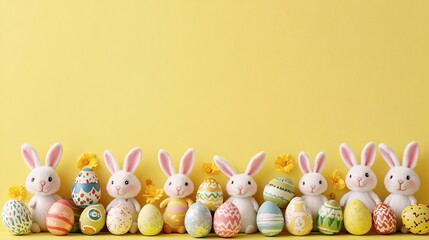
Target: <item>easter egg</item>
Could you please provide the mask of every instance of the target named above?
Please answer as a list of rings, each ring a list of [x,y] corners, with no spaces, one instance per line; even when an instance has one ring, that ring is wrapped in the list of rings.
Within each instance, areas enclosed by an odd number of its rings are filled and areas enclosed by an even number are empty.
[[[284,226],[284,222],[283,215],[280,209],[277,205],[270,201],[265,201],[260,207],[257,213],[256,221],[258,229],[263,235],[268,236],[275,236],[277,235],[283,230]]]
[[[81,214],[84,209],[78,207],[74,202],[72,198],[69,198],[65,200],[67,200],[71,206],[74,214],[74,223],[73,227],[71,231],[73,233],[81,232],[80,229],[79,225],[79,221]]]
[[[362,201],[355,199],[348,203],[347,204],[344,211],[344,223],[346,230],[350,233],[354,235],[363,235],[369,232],[371,228],[372,224],[371,212],[369,211],[367,207]]]
[[[106,224],[108,229],[110,233],[117,235],[122,235],[128,232],[130,229],[132,225],[132,214],[130,210],[121,202],[117,201],[111,208],[107,215]]]
[[[403,211],[401,217],[402,215],[402,221],[406,229],[408,229],[411,233],[418,234],[427,234],[429,231],[429,206],[424,204],[412,204],[414,205],[407,206]]]
[[[54,235],[65,235],[69,233],[72,229],[74,224],[74,215],[71,204],[66,200],[62,199],[55,202],[50,208],[46,220],[46,225],[49,232]]]
[[[99,202],[101,195],[101,190],[98,178],[93,170],[89,168],[85,168],[80,172],[76,178],[72,188],[72,198],[74,202],[77,206],[81,208],[85,208],[89,205],[94,204]]]
[[[274,203],[280,208],[286,208],[290,201],[294,196],[294,185],[291,179],[287,178],[277,177],[279,178],[275,178],[268,182],[264,188],[263,193],[263,197],[265,201],[270,201]]]
[[[104,206],[101,204],[97,203],[89,206],[84,209],[81,215],[79,220],[81,232],[88,235],[93,235],[99,233],[104,226],[106,221],[106,212]]]
[[[343,216],[341,208],[337,201],[333,200],[329,200],[324,203],[321,207],[318,212],[318,216],[317,221],[319,231],[324,234],[330,235],[338,233],[341,229],[343,221]]]
[[[217,209],[214,215],[213,220],[213,227],[215,232],[218,236],[226,238],[229,237],[233,237],[240,231],[241,225],[241,216],[239,210],[233,203],[229,202],[225,202]]]
[[[138,216],[138,228],[140,232],[144,235],[152,236],[158,234],[162,231],[163,227],[163,220],[161,212],[152,204],[146,204],[141,210]]]
[[[2,209],[2,222],[5,228],[10,232],[15,235],[23,235],[31,232],[32,220],[32,216],[30,211],[24,203],[18,200],[10,200],[5,203]]]
[[[296,235],[306,235],[310,233],[313,227],[313,221],[311,213],[307,206],[305,204],[302,198],[298,197],[294,197],[287,206],[285,214],[285,221],[287,229],[291,234]]]
[[[221,185],[214,179],[212,178],[208,178],[203,181],[200,185],[197,191],[196,196],[196,200],[203,203],[208,207],[210,211],[214,212],[223,202],[223,194]]]
[[[206,205],[201,202],[197,202],[191,205],[187,212],[185,216],[185,227],[187,232],[193,237],[203,237],[207,236],[210,232],[212,225],[212,216],[210,211]]]
[[[389,205],[382,203],[378,203],[375,207],[372,213],[373,224],[375,229],[377,233],[382,234],[388,234],[392,233],[396,231],[397,222],[395,214],[391,207]]]

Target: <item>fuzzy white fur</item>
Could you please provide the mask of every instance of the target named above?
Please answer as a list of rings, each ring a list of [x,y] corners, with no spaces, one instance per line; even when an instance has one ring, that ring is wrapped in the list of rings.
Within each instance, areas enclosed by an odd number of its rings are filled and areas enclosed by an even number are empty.
[[[192,180],[188,176],[191,172],[193,168],[195,160],[195,151],[191,148],[185,152],[180,162],[179,173],[176,172],[173,166],[172,159],[168,152],[164,150],[160,149],[158,156],[160,166],[165,175],[168,177],[164,185],[164,191],[170,197],[163,200],[160,204],[160,208],[167,208],[169,204],[177,205],[178,204],[183,206],[186,210],[193,204],[193,200],[187,196],[192,194],[194,190],[194,185]],[[184,226],[184,221],[177,225],[171,223],[177,223],[172,215],[166,210],[163,215],[165,224],[164,227],[164,233],[170,233],[174,232],[181,233],[187,232]]]
[[[109,179],[106,188],[109,195],[114,198],[107,206],[106,211],[109,212],[113,205],[119,202],[123,203],[131,212],[133,216],[133,222],[129,232],[134,233],[138,231],[137,222],[138,214],[140,211],[140,205],[135,198],[141,190],[141,184],[137,177],[133,174],[141,160],[142,153],[140,148],[133,148],[127,155],[124,162],[123,170],[120,170],[118,162],[115,158],[111,151],[107,150],[104,153],[104,160],[108,169],[112,175]]]
[[[62,145],[56,142],[49,150],[46,157],[46,162],[45,166],[41,166],[37,151],[29,144],[23,144],[21,148],[21,152],[26,164],[30,167],[31,171],[26,180],[26,188],[29,192],[34,194],[29,203],[29,205],[32,209],[32,218],[33,222],[31,230],[34,232],[47,231],[46,222],[46,218],[49,210],[53,203],[61,199],[56,193],[60,189],[61,182],[59,177],[55,170],[61,158],[62,152]]]
[[[384,180],[384,184],[386,188],[391,194],[383,201],[390,206],[395,213],[397,220],[397,230],[401,229],[402,232],[408,232],[402,225],[402,221],[401,214],[404,208],[410,205],[417,203],[416,198],[412,195],[419,190],[420,184],[420,180],[418,174],[412,169],[417,165],[419,152],[419,144],[416,142],[410,142],[407,146],[404,152],[402,166],[400,164],[396,153],[387,145],[382,142],[379,146],[379,151],[391,169],[389,171],[386,175]]]
[[[225,175],[229,177],[229,180],[226,187],[227,192],[230,196],[226,202],[231,202],[238,208],[241,215],[242,225],[240,232],[243,232],[247,234],[255,233],[257,231],[256,216],[259,206],[253,195],[257,192],[257,185],[252,176],[259,172],[265,160],[265,152],[260,152],[251,159],[244,174],[237,174],[233,167],[229,163],[229,162],[218,156],[213,157],[216,164]]]
[[[318,212],[321,207],[328,199],[322,194],[328,189],[328,185],[326,180],[321,173],[324,167],[326,161],[326,157],[325,153],[321,152],[316,156],[314,171],[311,170],[311,165],[309,156],[305,152],[301,152],[298,157],[300,167],[304,175],[301,178],[299,182],[299,189],[303,194],[302,198],[304,201],[306,206],[310,209],[313,219],[313,231],[318,231],[317,222]]]
[[[377,184],[377,177],[370,167],[375,163],[376,153],[376,148],[374,143],[370,142],[364,148],[362,152],[361,159],[361,163],[359,166],[357,163],[356,157],[352,149],[346,144],[340,144],[340,153],[344,163],[348,166],[349,170],[346,177],[346,185],[350,191],[343,196],[340,201],[340,205],[343,207],[347,205],[347,203],[355,199],[362,201],[366,205],[370,212],[372,212],[376,204],[380,203],[381,201],[377,195],[373,190]]]

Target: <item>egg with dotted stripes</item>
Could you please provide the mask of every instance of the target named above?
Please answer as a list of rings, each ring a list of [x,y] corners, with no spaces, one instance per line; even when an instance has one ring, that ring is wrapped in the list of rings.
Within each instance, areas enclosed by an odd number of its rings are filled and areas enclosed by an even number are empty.
[[[59,200],[52,205],[49,210],[46,219],[46,225],[49,232],[54,235],[65,235],[69,233],[72,229],[74,225],[74,213],[70,204],[67,200],[61,199],[63,200]]]
[[[196,200],[203,203],[204,204],[208,207],[211,212],[214,212],[223,202],[223,194],[221,185],[214,179],[212,178],[208,178],[203,181],[200,185],[197,191],[196,196]]]
[[[264,188],[263,193],[263,197],[265,201],[270,201],[274,203],[280,208],[286,208],[289,203],[294,196],[294,186],[293,182],[290,178],[286,178],[278,177],[279,178],[275,178],[268,182]]]
[[[115,235],[122,235],[128,232],[130,229],[132,225],[132,214],[128,208],[122,203],[118,201],[111,208],[107,215],[106,224],[109,231],[111,233]]]
[[[98,178],[94,171],[89,168],[85,168],[81,170],[76,178],[72,188],[72,198],[74,202],[77,206],[81,208],[85,208],[89,205],[98,203],[101,197],[101,190]]]
[[[159,234],[162,231],[164,222],[163,223],[163,218],[161,212],[152,204],[146,204],[141,210],[138,216],[138,228],[140,232],[144,235],[151,236]]]
[[[429,233],[429,206],[424,204],[414,204],[409,206],[404,209],[401,215],[402,219],[402,222],[406,229],[408,229],[411,233],[416,234],[425,234]]]

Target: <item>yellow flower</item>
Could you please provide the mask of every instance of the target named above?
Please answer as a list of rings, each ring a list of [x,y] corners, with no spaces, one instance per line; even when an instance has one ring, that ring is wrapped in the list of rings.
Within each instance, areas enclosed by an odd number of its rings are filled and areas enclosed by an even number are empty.
[[[219,173],[220,171],[216,164],[212,162],[206,162],[205,164],[204,162],[202,168],[204,173],[211,175],[213,175]]]
[[[293,157],[289,154],[278,155],[275,161],[275,169],[280,172],[283,173],[289,173],[295,166],[295,161]]]
[[[78,159],[77,164],[77,168],[81,170],[81,169],[88,168],[92,169],[98,166],[98,160],[96,154],[92,153],[85,153]]]
[[[149,204],[150,204],[162,198],[163,194],[163,190],[159,188],[152,184],[152,180],[151,179],[147,179],[146,182],[146,186],[143,193],[143,197],[147,198],[146,199],[146,203]]]
[[[24,186],[22,185],[13,185],[9,187],[9,189],[8,193],[9,197],[10,197],[15,200],[21,200],[25,199],[26,195],[26,190]]]
[[[344,189],[346,185],[344,180],[341,177],[338,170],[335,170],[330,177],[331,183],[335,184],[334,185],[334,189],[341,190],[343,190]]]

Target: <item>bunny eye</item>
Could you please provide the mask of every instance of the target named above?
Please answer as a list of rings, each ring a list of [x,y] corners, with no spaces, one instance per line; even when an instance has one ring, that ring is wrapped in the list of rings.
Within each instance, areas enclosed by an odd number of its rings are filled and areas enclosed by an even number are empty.
[[[190,184],[187,182],[185,182],[185,186],[188,186]]]
[[[391,174],[390,179],[393,179],[393,175],[392,176]]]
[[[114,183],[113,179],[111,182],[112,186]]]
[[[31,182],[34,182],[35,178],[31,178]]]
[[[169,182],[169,186],[171,186],[172,182]]]
[[[248,185],[251,185],[251,181],[248,181]]]
[[[50,182],[52,182],[52,177],[49,177],[48,180]]]
[[[320,179],[319,184],[322,184],[322,181]]]
[[[369,177],[369,173],[365,173],[365,177]]]
[[[234,181],[231,181],[231,184],[234,184]]]
[[[350,173],[349,178],[352,178],[352,175]]]
[[[301,183],[304,185],[305,185],[305,182]]]
[[[410,176],[408,174],[406,177],[407,180],[410,180]]]
[[[128,185],[129,183],[129,181],[127,179],[125,182],[125,185]]]

